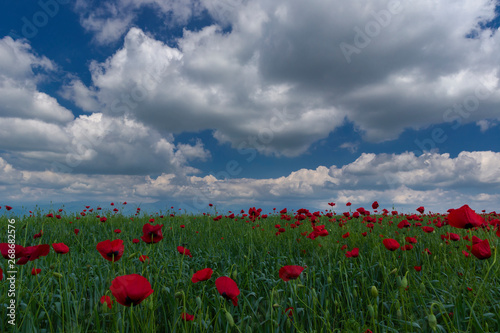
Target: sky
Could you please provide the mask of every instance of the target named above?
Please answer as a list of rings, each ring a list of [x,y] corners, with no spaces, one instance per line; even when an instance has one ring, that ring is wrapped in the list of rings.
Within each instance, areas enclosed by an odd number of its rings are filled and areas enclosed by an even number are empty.
[[[210,202],[221,210],[238,210],[250,207],[328,209],[333,201],[337,212],[347,211],[346,203],[369,208],[376,199],[382,208],[413,212],[420,206],[438,213],[467,204],[477,210],[500,210],[500,32],[500,3],[488,0],[372,1],[314,0],[134,0],[87,1],[51,0],[29,1],[9,0],[0,3],[0,206],[22,207],[97,204],[126,201],[133,206],[174,207],[192,212],[207,211]]]

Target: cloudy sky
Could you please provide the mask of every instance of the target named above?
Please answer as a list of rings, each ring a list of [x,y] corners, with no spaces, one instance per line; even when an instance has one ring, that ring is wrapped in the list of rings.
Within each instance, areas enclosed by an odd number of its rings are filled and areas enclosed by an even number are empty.
[[[500,210],[500,63],[499,2],[490,0],[372,1],[315,0],[134,0],[88,1],[51,0],[31,1],[6,0],[0,6],[0,206],[79,202],[123,202],[181,207],[193,211],[206,211],[209,202],[229,211],[251,206],[326,209],[333,200],[337,211],[345,210],[345,202],[367,207],[376,199],[383,208],[413,212],[420,204],[435,212],[468,204],[475,209]]]

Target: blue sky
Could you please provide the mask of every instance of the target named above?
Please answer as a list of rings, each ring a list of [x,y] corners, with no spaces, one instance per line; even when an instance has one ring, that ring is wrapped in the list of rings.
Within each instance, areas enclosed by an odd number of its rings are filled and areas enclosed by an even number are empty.
[[[413,211],[421,205],[438,212],[468,204],[476,209],[499,210],[500,197],[500,115],[498,5],[495,1],[369,1],[350,3],[343,1],[186,0],[180,1],[141,0],[87,1],[52,0],[35,2],[2,1],[0,19],[0,205],[25,206],[44,204],[126,201],[133,204],[164,208],[173,205],[192,211],[205,210],[208,201],[225,210],[237,210],[251,206],[326,209],[333,200],[341,211],[347,201],[366,208],[376,199],[382,207]]]

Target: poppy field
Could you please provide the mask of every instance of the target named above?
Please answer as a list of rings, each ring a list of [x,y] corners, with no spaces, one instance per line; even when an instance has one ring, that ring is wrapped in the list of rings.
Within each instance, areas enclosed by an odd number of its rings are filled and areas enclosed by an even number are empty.
[[[375,201],[369,210],[359,207],[329,203],[330,209],[322,211],[275,209],[267,213],[255,207],[221,213],[212,204],[203,215],[182,214],[173,208],[157,212],[144,212],[138,207],[133,215],[121,213],[126,203],[107,204],[100,207],[87,206],[77,213],[66,213],[63,208],[45,212],[39,210],[20,216],[9,206],[1,207],[0,262],[0,331],[39,332],[433,332],[500,332],[500,274],[497,251],[500,240],[500,215],[495,212],[475,212],[466,205],[443,214],[427,212],[423,206],[406,213],[381,209]]]

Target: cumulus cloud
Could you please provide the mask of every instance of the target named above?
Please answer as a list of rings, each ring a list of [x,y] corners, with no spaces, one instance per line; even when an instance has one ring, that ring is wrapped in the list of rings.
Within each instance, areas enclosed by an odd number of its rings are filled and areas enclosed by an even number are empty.
[[[146,34],[140,28],[131,28],[124,38],[123,47],[105,61],[91,64],[92,84],[86,93],[81,84],[75,85],[73,99],[80,105],[92,105],[98,100],[104,113],[128,114],[149,126],[175,133],[212,129],[216,139],[236,149],[256,148],[261,154],[295,156],[305,152],[312,143],[325,138],[346,122],[351,122],[366,140],[376,142],[396,139],[406,128],[421,129],[434,124],[452,122],[456,126],[485,119],[498,119],[500,101],[498,53],[500,34],[479,26],[495,18],[495,4],[488,0],[468,0],[459,4],[452,1],[436,3],[414,1],[402,3],[396,8],[381,0],[363,4],[321,0],[302,1],[246,1],[230,3],[226,1],[205,0],[189,8],[206,8],[217,24],[194,31],[185,30],[176,47],[171,47]],[[357,51],[346,54],[345,44]],[[151,5],[153,1],[142,1],[142,5]],[[223,30],[224,25],[230,25],[230,30]]]
[[[497,166],[500,161],[500,154],[488,151],[473,152],[463,152],[453,159],[447,154],[428,153],[417,157],[413,153],[393,154],[363,154],[355,161],[343,166],[319,167],[315,169],[301,169],[282,177],[257,179],[246,178],[236,179],[218,179],[211,175],[202,177],[165,172],[158,176],[124,175],[89,175],[74,173],[57,173],[50,171],[31,171],[17,170],[0,157],[0,184],[12,189],[9,195],[14,199],[22,187],[26,199],[37,199],[44,189],[60,197],[109,200],[117,196],[125,198],[129,201],[148,202],[169,198],[186,204],[185,206],[194,210],[204,210],[210,201],[233,209],[237,205],[259,204],[263,205],[276,204],[294,207],[329,208],[326,202],[336,202],[340,211],[346,202],[350,201],[356,206],[368,206],[377,199],[383,208],[391,209],[393,205],[399,209],[413,210],[422,204],[429,210],[445,212],[449,208],[456,208],[466,203],[476,207],[494,210],[497,202],[500,185],[500,173]],[[22,185],[14,190],[14,181]],[[464,183],[468,188],[463,190]]]

